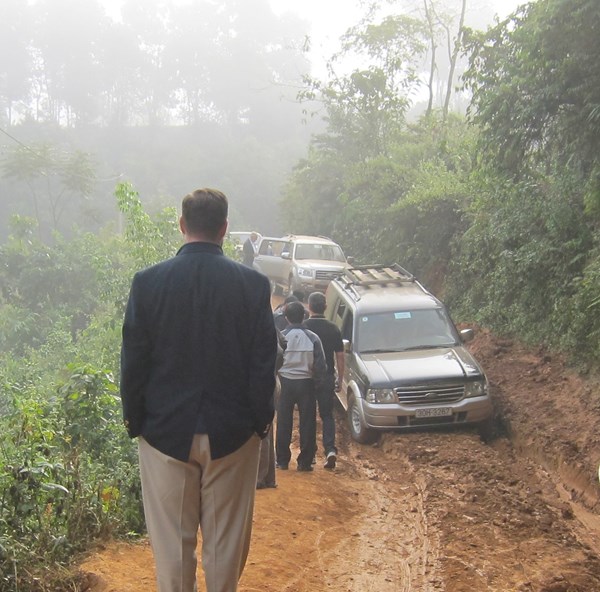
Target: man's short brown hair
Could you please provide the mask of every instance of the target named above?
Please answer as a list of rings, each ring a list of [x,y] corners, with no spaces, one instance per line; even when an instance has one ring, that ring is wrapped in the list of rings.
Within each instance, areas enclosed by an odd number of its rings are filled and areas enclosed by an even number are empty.
[[[228,210],[228,201],[226,196],[220,191],[214,189],[205,188],[198,189],[184,197],[182,203],[182,214],[187,230],[189,234],[203,234],[210,238],[216,238],[220,229],[227,220]]]

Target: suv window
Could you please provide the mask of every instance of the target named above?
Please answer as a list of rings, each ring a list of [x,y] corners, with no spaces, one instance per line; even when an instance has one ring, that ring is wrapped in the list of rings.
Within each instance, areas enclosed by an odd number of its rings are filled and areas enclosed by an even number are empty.
[[[454,335],[451,323],[442,309],[420,309],[418,310],[403,310],[365,315],[360,316],[358,324],[356,346],[359,352],[365,353],[372,351],[403,351],[409,349],[421,349],[427,347],[447,347],[456,344],[456,339]]]
[[[284,241],[270,240],[263,240],[260,245],[259,250],[259,254],[262,255],[276,256],[280,257],[284,248],[286,244]]]
[[[336,245],[320,244],[310,244],[302,243],[296,245],[295,254],[295,260],[311,260],[334,261],[345,262],[345,257],[340,247]]]
[[[341,326],[341,320],[343,319],[345,311],[346,311],[346,304],[342,301],[340,299],[337,309],[336,316],[339,321],[338,323],[335,323],[339,326]]]
[[[342,339],[352,342],[353,315],[350,311],[345,317],[341,329]]]

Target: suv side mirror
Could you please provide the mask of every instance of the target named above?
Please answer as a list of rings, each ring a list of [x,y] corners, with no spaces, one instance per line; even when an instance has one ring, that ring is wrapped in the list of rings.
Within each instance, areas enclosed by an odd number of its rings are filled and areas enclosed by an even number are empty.
[[[281,254],[281,258],[284,259],[291,259],[291,255],[289,251],[283,251]]]
[[[354,257],[350,256],[346,258],[348,264],[352,266],[354,265],[355,259]]]
[[[468,328],[460,331],[460,336],[463,343],[467,343],[473,340],[474,338],[474,331],[472,328]]]

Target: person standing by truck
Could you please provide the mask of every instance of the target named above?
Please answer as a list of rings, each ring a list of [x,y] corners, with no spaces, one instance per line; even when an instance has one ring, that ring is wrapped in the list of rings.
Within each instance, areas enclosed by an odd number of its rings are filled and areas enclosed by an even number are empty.
[[[333,413],[335,398],[335,391],[340,389],[344,371],[344,355],[342,337],[339,328],[333,323],[325,318],[324,314],[326,309],[326,296],[320,292],[314,292],[309,295],[308,301],[309,317],[304,323],[306,327],[319,336],[323,347],[327,368],[327,372],[321,388],[317,389],[316,396],[319,413],[322,424],[322,441],[326,460],[324,465],[325,469],[334,469],[337,461],[337,449],[335,445],[335,422]],[[338,381],[336,381],[336,369]]]
[[[258,236],[256,232],[251,232],[250,236],[246,240],[243,245],[243,264],[248,267],[252,268],[254,260],[255,259],[258,247]]]
[[[297,458],[297,471],[313,471],[312,462],[315,453],[316,439],[316,391],[320,388],[327,369],[322,346],[319,337],[303,325],[304,317],[304,307],[301,302],[290,302],[285,309],[285,314],[289,324],[283,332],[286,342],[282,366],[279,371],[281,391],[277,412],[276,455],[277,467],[281,470],[287,470],[291,455],[290,447],[292,434],[294,407],[298,407],[299,418],[300,452]]]

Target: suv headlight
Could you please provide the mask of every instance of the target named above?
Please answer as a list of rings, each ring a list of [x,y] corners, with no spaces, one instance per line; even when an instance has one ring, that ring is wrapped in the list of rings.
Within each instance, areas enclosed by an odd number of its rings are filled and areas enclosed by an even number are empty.
[[[297,270],[297,273],[299,277],[309,278],[313,278],[314,274],[314,273],[312,269],[299,267]]]
[[[484,380],[480,380],[476,381],[468,382],[465,385],[465,397],[474,397],[483,396],[487,394],[488,388],[487,382]]]
[[[366,396],[366,400],[370,403],[389,404],[398,402],[397,397],[395,393],[392,389],[368,389]]]

